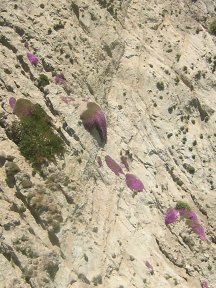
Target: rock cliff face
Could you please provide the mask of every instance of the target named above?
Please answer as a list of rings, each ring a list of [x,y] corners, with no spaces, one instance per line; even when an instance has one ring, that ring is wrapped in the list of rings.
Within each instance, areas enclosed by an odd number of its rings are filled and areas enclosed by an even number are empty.
[[[162,288],[175,287],[181,288],[216,287],[216,227],[215,223],[216,201],[216,170],[215,166],[216,140],[216,36],[209,34],[209,25],[215,18],[216,4],[214,0],[64,0],[58,1],[0,0],[0,102],[0,267],[0,288],[85,288],[97,286],[107,288]],[[9,105],[10,97],[27,99],[40,105],[52,119],[52,125],[57,134],[64,140],[66,149],[64,155],[35,171],[21,153],[11,134],[11,128],[18,119]],[[183,221],[165,226],[164,214],[169,207],[174,207],[179,200],[186,202],[197,214],[206,231],[207,241],[201,241]],[[79,117],[86,108],[87,101],[96,102],[105,113],[107,121],[107,144],[102,147],[97,139],[84,129]],[[107,166],[104,160],[107,154],[120,164],[121,156],[127,156],[130,172],[142,181],[145,187],[142,192],[134,193],[127,187],[124,175],[116,176]],[[39,58],[38,65],[31,65],[27,57],[29,51]],[[59,73],[63,73],[65,80],[56,85],[54,77]],[[47,75],[49,81],[40,86],[39,79],[41,74]],[[207,280],[210,286],[201,286],[201,280]],[[101,157],[103,166],[98,165],[97,156]]]

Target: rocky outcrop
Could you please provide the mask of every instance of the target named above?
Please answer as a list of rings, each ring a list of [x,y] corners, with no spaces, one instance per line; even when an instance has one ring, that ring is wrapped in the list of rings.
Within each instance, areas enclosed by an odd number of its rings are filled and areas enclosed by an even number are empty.
[[[200,281],[207,279],[211,288],[216,286],[215,266],[216,262],[215,189],[216,116],[215,63],[215,36],[209,33],[209,25],[214,20],[216,7],[214,0],[165,0],[116,1],[106,0],[18,1],[2,0],[0,4],[0,58],[2,64],[0,70],[0,225],[0,288],[82,288],[93,287],[116,288],[167,287],[192,288],[201,287]],[[9,104],[10,97],[25,99],[41,106],[50,118],[53,131],[64,140],[65,151],[64,156],[57,156],[55,161],[44,161],[39,170],[35,169],[23,155],[17,145],[20,134],[16,132],[20,120]],[[180,200],[186,201],[198,215],[207,235],[207,241],[201,241],[183,221],[166,226],[164,222],[164,212]],[[107,143],[102,148],[94,134],[85,130],[80,116],[86,109],[86,102],[96,102],[106,116],[107,130]],[[133,191],[126,185],[125,178],[128,169],[145,186],[142,192]],[[105,159],[107,155],[118,163],[122,172],[118,177],[107,167]],[[31,64],[27,52],[34,54],[39,60]],[[127,170],[121,162],[122,155],[127,158]],[[54,77],[62,73],[64,77],[58,82]]]

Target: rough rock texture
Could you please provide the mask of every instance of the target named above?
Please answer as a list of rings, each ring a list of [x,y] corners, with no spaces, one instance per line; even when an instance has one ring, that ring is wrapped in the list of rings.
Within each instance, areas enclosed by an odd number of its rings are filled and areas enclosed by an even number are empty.
[[[215,219],[216,203],[216,170],[215,166],[216,138],[216,37],[209,34],[208,27],[215,16],[216,4],[214,0],[65,0],[58,1],[0,0],[0,159],[0,288],[85,288],[97,286],[107,288],[166,288],[170,287],[187,288],[199,288],[201,279],[207,279],[211,288],[216,287],[216,223]],[[66,143],[66,152],[63,159],[59,158],[48,166],[42,167],[41,173],[35,172],[20,153],[16,144],[8,138],[8,129],[17,118],[12,112],[9,102],[9,97],[25,98],[42,106],[53,120],[55,129]],[[206,230],[208,241],[201,241],[182,221],[165,227],[164,212],[180,200],[187,202],[198,215]],[[80,115],[85,109],[88,100],[99,104],[106,114],[108,134],[107,144],[101,148],[97,140],[85,130],[80,120]],[[144,184],[144,191],[134,194],[126,185],[124,175],[117,177],[105,164],[100,168],[96,160],[99,155],[104,163],[105,154],[120,162],[120,153],[127,156],[130,169]],[[38,87],[38,79],[41,72],[50,79],[45,87]],[[38,56],[39,60],[36,66],[31,65],[26,55],[28,51]],[[63,73],[65,80],[60,86],[55,83],[56,73]],[[146,260],[152,265],[154,271],[149,271]],[[8,173],[13,178],[8,186]],[[9,173],[12,166],[17,171]]]

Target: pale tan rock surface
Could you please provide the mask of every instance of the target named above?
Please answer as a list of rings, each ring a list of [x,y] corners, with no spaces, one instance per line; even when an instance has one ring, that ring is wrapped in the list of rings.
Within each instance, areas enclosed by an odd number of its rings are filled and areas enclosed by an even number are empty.
[[[216,4],[214,0],[118,0],[53,1],[0,0],[0,102],[0,155],[1,159],[0,176],[0,288],[87,288],[96,286],[106,288],[199,288],[201,279],[208,279],[210,288],[216,287],[216,216],[216,170],[215,166],[216,134],[215,124],[216,120],[216,38],[208,33],[209,24],[216,16]],[[24,98],[40,104],[53,119],[56,130],[61,131],[68,141],[64,159],[57,159],[57,163],[43,169],[43,177],[33,173],[31,166],[20,153],[18,147],[6,135],[7,128],[16,117],[7,103],[12,95],[15,99]],[[101,105],[107,117],[108,142],[102,149],[98,143],[84,128],[79,118],[86,107],[86,98]],[[199,216],[207,234],[207,241],[202,241],[182,222],[166,226],[164,222],[164,214],[167,208],[174,206],[179,199],[187,202]],[[108,154],[120,164],[120,153],[130,154],[129,161],[130,171],[139,177],[145,185],[145,191],[134,195],[125,184],[124,176],[118,177],[105,165],[104,158]],[[6,181],[6,164],[12,161],[21,169],[14,177],[16,182],[11,188]],[[31,65],[26,57],[27,49],[23,46],[27,40],[30,48],[40,59],[37,68]],[[51,81],[42,92],[36,85],[40,73],[46,74]],[[54,73],[62,72],[66,79],[64,85],[55,85]],[[152,264],[154,271],[152,276],[145,265],[147,260]],[[74,99],[68,105],[61,98],[66,95]],[[99,169],[96,156],[101,156],[104,165]]]

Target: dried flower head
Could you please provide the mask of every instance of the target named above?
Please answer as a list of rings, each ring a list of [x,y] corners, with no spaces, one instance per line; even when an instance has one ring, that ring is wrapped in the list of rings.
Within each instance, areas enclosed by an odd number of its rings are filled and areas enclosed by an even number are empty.
[[[136,192],[143,191],[144,187],[144,186],[141,180],[137,178],[138,177],[132,174],[126,174],[126,183],[127,185],[131,190]]]
[[[95,128],[96,128],[100,136],[102,142],[105,143],[107,142],[107,131],[106,120],[104,112],[101,110],[100,106],[93,102],[88,102],[87,105],[87,110],[86,110],[81,114],[80,118],[82,119],[85,129],[89,131],[90,132]]]
[[[119,165],[115,160],[110,157],[111,156],[106,155],[105,157],[105,161],[108,167],[118,176],[121,174],[124,174],[121,167]]]

